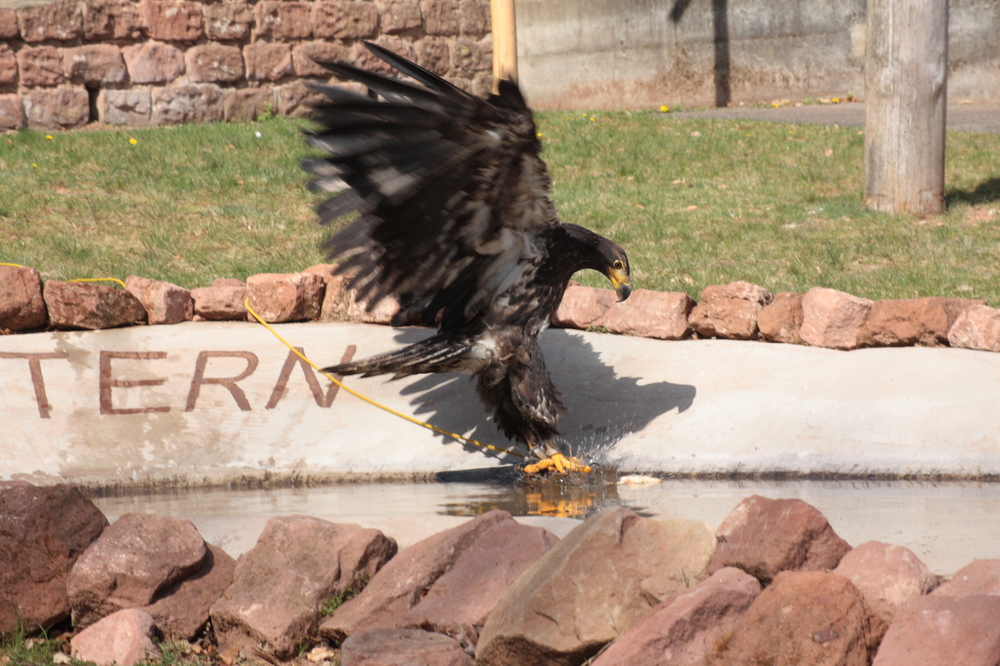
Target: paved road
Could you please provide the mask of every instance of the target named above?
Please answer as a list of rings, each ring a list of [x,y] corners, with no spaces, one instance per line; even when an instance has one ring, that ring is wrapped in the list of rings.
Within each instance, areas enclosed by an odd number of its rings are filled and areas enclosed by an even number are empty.
[[[797,107],[733,107],[695,111],[678,111],[671,116],[689,118],[745,119],[778,122],[828,124],[838,124],[848,126],[863,126],[865,121],[865,106],[863,102],[856,103],[805,105]],[[982,105],[960,104],[947,107],[947,129],[977,132],[1000,133],[1000,108]]]

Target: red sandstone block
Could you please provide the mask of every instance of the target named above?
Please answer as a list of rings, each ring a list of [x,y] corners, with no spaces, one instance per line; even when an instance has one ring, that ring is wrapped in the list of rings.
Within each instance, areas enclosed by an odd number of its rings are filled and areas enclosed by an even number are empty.
[[[274,40],[291,40],[308,39],[312,34],[312,27],[310,21],[309,2],[265,0],[254,6],[254,13],[256,24],[255,34],[257,38],[262,38]]]
[[[551,324],[556,327],[580,329],[603,326],[605,316],[610,307],[616,302],[616,294],[611,290],[588,287],[581,285],[570,285],[566,290],[558,308],[551,318]]]
[[[865,324],[874,303],[870,300],[861,298],[839,291],[827,288],[815,287],[808,291],[803,300],[803,321],[800,331],[801,338],[807,345],[845,350],[855,349],[862,345],[865,339]]]
[[[423,0],[421,6],[425,22],[425,32],[429,35],[445,35],[450,36],[457,35],[461,28],[461,14],[458,0]]]
[[[244,78],[244,67],[243,58],[239,47],[214,44],[201,44],[188,49],[185,54],[186,70],[191,81],[198,82],[221,83],[234,83]]]
[[[14,9],[10,8],[0,8],[0,39],[17,39],[19,36],[19,31],[16,13]]]
[[[152,104],[150,90],[142,89],[128,89],[126,90],[101,90],[98,95],[97,104],[100,122],[112,125],[150,125]]]
[[[311,106],[322,101],[322,96],[311,89],[303,81],[295,81],[277,89],[278,110],[281,115],[289,117],[306,117],[311,111]]]
[[[803,317],[802,303],[804,295],[791,292],[782,292],[775,295],[773,302],[763,307],[757,316],[757,323],[761,334],[767,341],[795,344],[802,344],[800,333]]]
[[[335,62],[347,60],[349,52],[345,46],[338,42],[314,41],[298,44],[292,48],[292,59],[295,75],[299,77],[330,77],[330,71],[318,64],[320,62]]]
[[[93,84],[122,83],[126,77],[126,68],[121,52],[118,47],[112,44],[91,44],[62,50],[64,71],[73,83]]]
[[[130,45],[123,47],[122,52],[132,83],[140,84],[151,83],[167,83],[174,80],[185,72],[184,54],[181,50],[171,45],[153,41]]]
[[[150,38],[167,41],[195,41],[202,36],[203,15],[201,3],[182,0],[142,0],[140,7],[142,22],[146,28]]]
[[[0,42],[0,84],[11,84],[16,83],[18,73],[17,58],[15,52],[6,44]]]
[[[488,0],[460,0],[459,6],[460,22],[460,30],[462,35],[477,37],[490,34],[491,28],[491,8]]]
[[[493,54],[492,47],[492,38],[481,42],[463,38],[454,41],[451,51],[453,68],[458,71],[470,75],[478,71],[491,70]]]
[[[65,1],[48,4],[42,4],[19,8],[16,12],[21,38],[26,42],[38,42],[51,40],[60,41],[67,41],[79,38],[82,34],[83,18],[81,7],[78,3]]]
[[[415,0],[376,0],[376,4],[380,18],[380,33],[385,34],[393,34],[421,27],[423,20],[419,3]]]
[[[140,38],[142,23],[138,5],[128,0],[86,0],[83,4],[83,31],[85,39],[95,41],[112,39],[119,40],[130,40]]]
[[[259,81],[275,81],[293,72],[291,46],[285,43],[276,43],[258,42],[244,46],[243,55],[246,65],[246,76],[248,80]]]
[[[325,289],[325,283],[322,276],[311,273],[290,273],[288,274],[260,274],[249,276],[247,280],[247,293],[250,306],[263,320],[271,323],[297,321],[317,319],[320,315]]]
[[[449,71],[451,59],[450,50],[448,43],[440,39],[434,38],[426,38],[417,42],[415,48],[416,62],[425,68],[439,75],[445,75]]]
[[[28,267],[20,267],[0,266],[0,330],[19,331],[45,327],[48,320],[44,301],[42,295],[42,282],[38,270]]]
[[[311,17],[313,33],[317,38],[350,39],[368,38],[375,35],[378,25],[379,18],[378,11],[373,3],[350,0],[326,0],[313,3]]]
[[[637,289],[626,301],[613,303],[605,315],[604,325],[609,332],[634,335],[643,337],[673,340],[683,339],[690,334],[689,317],[695,305],[694,301],[684,292],[660,292],[649,290]]]
[[[20,96],[16,94],[4,94],[0,96],[0,130],[18,130],[24,128],[26,121],[22,101]]]
[[[948,333],[949,344],[954,347],[1000,352],[1000,310],[984,305],[972,305],[963,311],[957,318]]]
[[[64,88],[66,89],[32,90],[24,99],[25,113],[29,127],[45,129],[64,129],[81,126],[88,122],[90,110],[88,92],[83,88]]]
[[[379,58],[366,48],[362,42],[357,42],[352,46],[349,61],[356,66],[367,70],[386,73],[390,73],[396,71],[387,63]],[[410,60],[415,60],[415,52],[411,43],[398,37],[390,36],[379,37],[375,42],[381,46]]]
[[[225,121],[249,122],[264,114],[269,109],[273,111],[276,107],[275,94],[270,87],[256,87],[236,90],[226,97],[223,106]]]
[[[223,119],[225,98],[219,87],[212,84],[203,84],[199,85],[186,85],[174,87],[156,88],[152,89],[152,119],[155,124],[178,124],[190,122],[215,122]]]
[[[17,53],[17,59],[20,81],[23,86],[54,86],[65,81],[61,56],[56,48],[51,46],[41,46],[39,47],[23,47]]]
[[[252,21],[252,14],[248,4],[244,2],[221,2],[203,5],[203,26],[207,39],[224,41],[245,40],[250,36],[250,28]]]

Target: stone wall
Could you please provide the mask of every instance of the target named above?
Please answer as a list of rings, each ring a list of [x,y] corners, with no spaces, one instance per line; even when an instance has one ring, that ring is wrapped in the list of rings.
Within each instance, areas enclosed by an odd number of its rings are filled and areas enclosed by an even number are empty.
[[[329,81],[329,72],[316,64],[316,60],[342,60],[385,71],[390,69],[365,50],[362,41],[374,41],[480,95],[491,87],[492,43],[489,0],[224,0],[216,3],[191,0],[60,0],[15,8],[0,6],[0,129],[18,129],[25,126],[48,129],[73,128],[94,121],[115,125],[159,125],[195,121],[250,120],[266,112],[291,116],[304,115],[311,92],[305,81]]]

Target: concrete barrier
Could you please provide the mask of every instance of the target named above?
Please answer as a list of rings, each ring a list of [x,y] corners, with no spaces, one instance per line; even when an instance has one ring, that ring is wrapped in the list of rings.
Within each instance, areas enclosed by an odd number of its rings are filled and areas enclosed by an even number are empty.
[[[865,0],[770,2],[763,0],[696,2],[689,0],[599,0],[582,3],[575,0],[520,0],[516,5],[520,79],[530,103],[537,108],[612,108],[738,104],[855,95],[863,98],[866,15]],[[950,1],[948,99],[1000,105],[1000,5],[967,0]]]
[[[519,460],[455,442],[381,411],[335,388],[296,358],[264,328],[243,323],[198,323],[84,332],[52,332],[0,337],[0,479],[22,479],[37,483],[68,481],[93,486],[148,487],[261,483],[267,481],[319,482],[348,478],[416,478],[440,472],[498,467]],[[1000,413],[993,404],[1000,391],[1000,354],[945,348],[883,348],[844,352],[795,346],[720,340],[674,342],[551,329],[543,337],[547,363],[571,411],[560,424],[566,441],[575,451],[632,471],[713,474],[789,473],[983,476],[1000,474]],[[491,444],[506,444],[485,416],[469,380],[455,374],[397,380],[348,378],[347,384],[395,409]],[[343,323],[282,324],[278,330],[320,365],[380,352],[430,334],[425,330]]]

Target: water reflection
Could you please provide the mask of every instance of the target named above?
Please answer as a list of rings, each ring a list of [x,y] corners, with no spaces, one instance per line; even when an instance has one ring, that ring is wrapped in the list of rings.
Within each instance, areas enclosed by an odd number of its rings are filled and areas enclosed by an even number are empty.
[[[525,480],[519,483],[493,486],[489,492],[468,498],[460,502],[447,502],[442,505],[441,512],[447,515],[462,516],[475,516],[496,509],[502,509],[516,516],[546,516],[550,517],[584,519],[607,507],[624,506],[641,513],[643,508],[633,503],[626,504],[619,495],[616,475],[599,471],[586,477],[571,477],[557,481]]]

